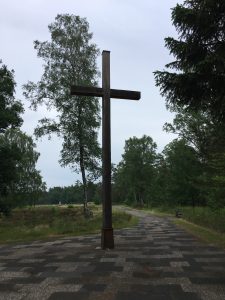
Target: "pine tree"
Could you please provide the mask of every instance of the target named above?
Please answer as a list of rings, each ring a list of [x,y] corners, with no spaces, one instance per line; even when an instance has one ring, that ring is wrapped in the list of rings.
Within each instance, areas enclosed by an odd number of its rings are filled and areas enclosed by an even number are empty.
[[[168,107],[172,110],[176,110],[176,106],[196,110],[201,110],[207,112],[210,116],[217,120],[225,120],[225,0],[186,0],[182,5],[178,4],[172,11],[172,21],[179,35],[178,40],[171,37],[165,39],[166,46],[176,60],[166,65],[166,69],[173,69],[173,73],[166,70],[155,72],[156,85],[160,87],[161,93],[166,99]]]

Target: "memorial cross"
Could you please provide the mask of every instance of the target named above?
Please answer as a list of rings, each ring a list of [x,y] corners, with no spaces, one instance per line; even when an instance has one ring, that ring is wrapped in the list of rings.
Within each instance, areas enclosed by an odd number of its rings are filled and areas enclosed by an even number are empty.
[[[103,171],[103,186],[102,184],[103,191],[102,196],[103,194],[103,223],[101,239],[101,245],[102,249],[114,249],[114,240],[112,224],[112,211],[111,188],[111,140],[110,117],[110,98],[126,99],[135,100],[139,100],[141,95],[140,92],[134,91],[118,90],[114,89],[110,89],[110,52],[104,50],[102,53],[102,88],[81,86],[71,86],[71,95],[89,96],[102,97],[102,149]]]

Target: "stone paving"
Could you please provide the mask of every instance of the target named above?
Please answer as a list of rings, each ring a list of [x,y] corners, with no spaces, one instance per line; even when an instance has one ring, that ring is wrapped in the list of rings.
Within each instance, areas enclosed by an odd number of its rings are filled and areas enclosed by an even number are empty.
[[[100,235],[96,235],[77,237],[68,237],[46,242],[35,241],[31,243],[0,246],[0,299],[34,299],[65,300],[70,299],[81,300],[85,299],[108,300],[149,300],[225,300],[225,251],[202,244],[193,237],[173,224],[169,219],[151,216],[142,212],[132,211],[137,215],[142,216],[141,220],[137,226],[129,229],[115,230],[115,242],[116,248],[112,250],[99,250],[100,240]]]

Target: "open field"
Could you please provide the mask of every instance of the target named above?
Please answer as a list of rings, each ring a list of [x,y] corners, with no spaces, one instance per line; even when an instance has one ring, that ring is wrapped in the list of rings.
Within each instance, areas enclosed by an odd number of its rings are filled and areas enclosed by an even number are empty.
[[[35,208],[31,208],[15,209],[9,217],[0,216],[0,243],[19,241],[24,241],[70,235],[72,236],[77,235],[82,235],[100,232],[102,225],[102,220],[101,207],[99,206],[92,205],[91,208],[93,212],[93,218],[88,218],[83,217],[82,206],[77,205],[75,206],[69,205],[71,206],[39,206]],[[115,210],[113,213],[113,228],[119,228],[128,227],[137,224],[138,220],[137,218],[126,213]]]

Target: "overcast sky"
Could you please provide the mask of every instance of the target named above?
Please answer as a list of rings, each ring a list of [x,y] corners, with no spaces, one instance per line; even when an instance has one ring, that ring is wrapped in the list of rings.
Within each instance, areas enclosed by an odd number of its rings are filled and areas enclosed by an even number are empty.
[[[166,144],[170,142],[175,136],[162,132],[163,123],[172,121],[173,116],[165,107],[165,100],[160,96],[159,89],[155,87],[153,71],[163,69],[166,63],[172,60],[167,50],[164,46],[164,38],[168,36],[176,36],[176,32],[171,22],[171,10],[179,0],[67,0],[6,0],[0,0],[0,10],[1,14],[0,23],[0,58],[10,69],[15,69],[15,79],[17,84],[16,97],[22,100],[26,109],[24,116],[24,123],[22,129],[32,135],[39,118],[48,117],[54,113],[47,112],[43,106],[35,113],[28,108],[29,104],[22,95],[22,87],[28,80],[37,82],[43,73],[42,60],[37,58],[36,52],[33,47],[33,40],[41,41],[50,40],[48,29],[48,24],[52,23],[57,14],[67,13],[86,17],[90,25],[90,30],[93,34],[93,40],[101,50],[111,50],[111,88],[118,89],[127,89],[141,91],[141,101],[133,101],[112,99],[111,103],[112,107],[112,163],[118,163],[122,156],[125,140],[133,136],[140,137],[145,134],[151,136],[158,146],[158,151],[161,152]],[[79,177],[68,168],[61,168],[58,162],[60,157],[61,141],[55,137],[49,142],[47,138],[37,141],[37,149],[41,154],[38,163],[38,167],[48,187],[57,186],[65,186],[73,184]],[[101,71],[101,57],[99,57],[98,64]]]

